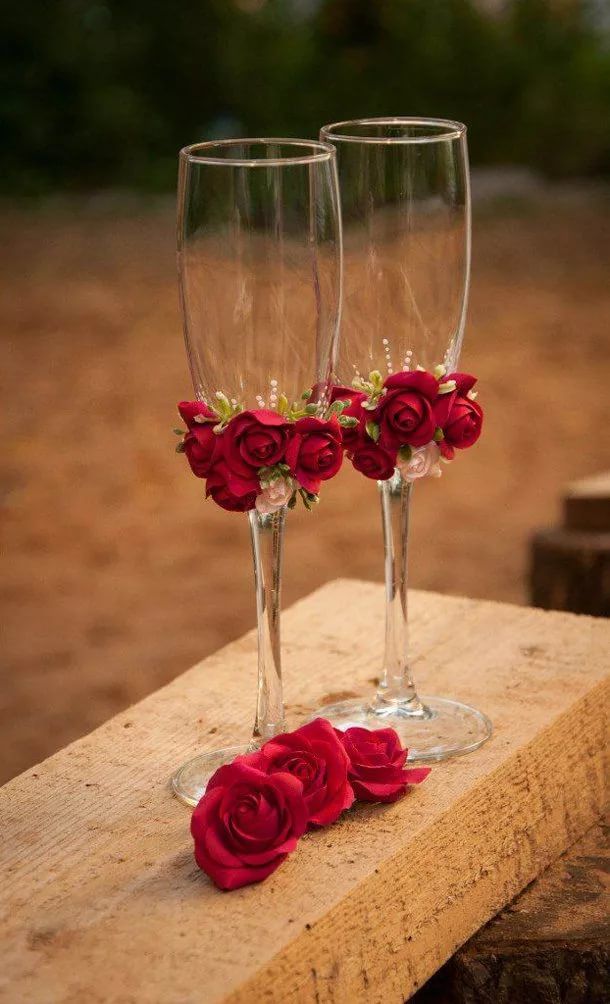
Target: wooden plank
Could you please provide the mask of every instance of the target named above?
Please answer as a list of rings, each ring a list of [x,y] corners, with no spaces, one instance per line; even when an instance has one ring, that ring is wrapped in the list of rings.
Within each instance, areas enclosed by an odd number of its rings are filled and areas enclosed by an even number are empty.
[[[1,1000],[13,1002],[307,1002],[402,1001],[411,995],[447,958],[599,817],[608,794],[607,722],[609,623],[595,619],[422,593],[412,593],[414,666],[423,689],[476,702],[495,722],[495,737],[474,755],[436,768],[426,784],[394,806],[359,808],[330,829],[308,835],[288,862],[266,883],[223,895],[193,865],[187,810],[169,796],[167,780],[172,768],[201,748],[211,748],[247,737],[254,706],[255,640],[253,632],[206,660],[154,695],[4,787],[0,793],[3,845]],[[289,610],[285,618],[285,670],[289,717],[295,725],[317,701],[355,690],[366,693],[377,670],[382,630],[383,589],[377,585],[342,580],[328,585]]]
[[[568,487],[564,500],[564,524],[567,529],[594,532],[610,532],[610,471],[571,483]]]
[[[413,1004],[514,1004],[521,1001],[568,1001],[572,1004],[604,1004],[608,1001],[610,982],[610,814],[597,823],[503,911],[471,939],[413,998]]]

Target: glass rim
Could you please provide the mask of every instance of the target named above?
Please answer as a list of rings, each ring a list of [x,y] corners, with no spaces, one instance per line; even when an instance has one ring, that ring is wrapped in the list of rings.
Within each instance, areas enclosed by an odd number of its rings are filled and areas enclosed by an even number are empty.
[[[340,121],[322,126],[319,132],[330,142],[344,142],[382,144],[416,144],[442,142],[460,139],[466,135],[467,129],[465,124],[456,120],[438,118],[394,116],[395,117],[374,117]],[[375,126],[418,126],[424,128],[435,129],[439,131],[417,136],[404,136],[360,135],[336,132],[344,127]]]
[[[189,163],[215,165],[251,167],[270,167],[300,165],[306,165],[329,160],[335,157],[335,149],[331,144],[323,141],[281,137],[245,137],[220,140],[203,141],[183,147],[179,153],[179,158]],[[305,149],[316,152],[292,156],[281,156],[254,158],[222,156],[214,156],[214,151],[223,150],[245,145],[267,147],[273,144]]]

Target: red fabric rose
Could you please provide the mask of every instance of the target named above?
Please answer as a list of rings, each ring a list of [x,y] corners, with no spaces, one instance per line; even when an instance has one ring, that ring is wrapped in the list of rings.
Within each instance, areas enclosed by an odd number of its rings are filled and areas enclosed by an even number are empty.
[[[208,476],[211,470],[217,454],[219,437],[214,432],[210,422],[204,425],[196,426],[185,435],[183,442],[184,451],[192,471],[197,477],[204,478]]]
[[[443,456],[453,460],[455,449],[468,449],[479,439],[482,430],[483,412],[481,406],[466,396],[476,383],[476,378],[470,374],[452,373],[444,379],[456,381],[456,389],[452,393],[439,396],[434,407],[436,424],[443,430],[444,438],[439,445]]]
[[[349,405],[342,411],[341,415],[357,419],[358,425],[351,427],[341,426],[341,430],[343,447],[349,454],[355,446],[363,432],[367,413],[362,408],[362,401],[366,400],[366,395],[351,388],[340,386],[334,386],[331,393],[331,403],[337,400],[349,401]]]
[[[298,420],[294,426],[295,434],[288,446],[285,459],[293,475],[304,489],[312,493],[318,493],[322,481],[332,478],[340,468],[343,458],[341,428],[336,417],[332,416],[328,421],[313,417],[305,417]]]
[[[260,486],[256,475],[252,470],[249,477],[243,477],[233,472],[223,459],[214,465],[207,479],[206,486],[206,496],[210,496],[220,506],[226,510],[244,512],[253,509],[256,501],[256,497],[260,490]]]
[[[330,392],[330,402],[331,404],[338,400],[352,400],[353,396],[358,396],[361,398],[365,398],[364,394],[350,387],[343,385],[333,385]]]
[[[219,438],[213,431],[213,427],[217,422],[217,418],[208,406],[199,401],[184,401],[179,403],[178,410],[188,429],[183,440],[183,449],[193,473],[198,477],[203,478],[207,477],[218,454]],[[202,416],[207,421],[201,422],[196,422],[196,416]]]
[[[342,743],[329,722],[323,719],[316,719],[290,733],[277,736],[265,743],[259,752],[252,755],[251,763],[272,774],[278,771],[292,774],[302,782],[304,798],[308,808],[310,825],[323,826],[333,823],[343,811],[351,806],[354,800],[354,793],[348,779],[349,760]]]
[[[420,446],[425,445],[433,439],[436,423],[432,405],[438,396],[438,382],[433,375],[427,372],[415,370],[397,373],[387,378],[384,385],[387,391],[370,417],[380,425],[380,445],[387,449],[393,448],[397,449],[403,445]]]
[[[233,417],[222,434],[223,440],[223,450],[226,461],[234,472],[247,476],[249,469],[271,466],[283,461],[287,445],[291,436],[291,427],[281,415],[268,409],[260,409],[253,411],[246,411]]]
[[[354,727],[337,733],[343,744],[350,760],[350,765],[348,773],[356,798],[361,801],[390,803],[395,801],[404,794],[408,785],[418,784],[426,778],[430,772],[430,768],[426,767],[404,769],[408,751],[402,747],[397,733],[391,728],[372,730],[359,727]]]
[[[218,421],[217,417],[213,411],[203,402],[197,400],[195,401],[183,401],[178,404],[178,410],[182,419],[190,430],[197,426],[196,417],[200,416],[204,418],[213,420],[214,425]]]
[[[191,831],[195,844],[195,858],[197,863],[221,889],[229,890],[263,880],[273,872],[295,848],[308,823],[308,811],[303,795],[303,784],[291,773],[266,774],[247,763],[247,758],[238,758],[233,763],[220,768],[211,779],[204,795],[193,812],[191,823]]]
[[[351,457],[354,468],[369,478],[377,480],[386,480],[392,477],[395,469],[397,454],[396,449],[388,450],[373,441],[367,436],[361,436],[354,448]]]

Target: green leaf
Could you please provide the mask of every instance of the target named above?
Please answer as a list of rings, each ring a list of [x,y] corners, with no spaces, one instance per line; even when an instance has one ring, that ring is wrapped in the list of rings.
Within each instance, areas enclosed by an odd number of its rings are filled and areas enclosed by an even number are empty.
[[[184,435],[185,431],[184,429],[175,428],[172,430],[175,435],[183,437],[182,436]]]
[[[399,450],[398,453],[400,460],[407,463],[411,460],[413,453],[412,448],[408,445],[402,445]]]
[[[373,442],[377,442],[379,438],[380,434],[380,429],[378,424],[372,421],[368,421],[366,424],[366,432]]]
[[[445,439],[443,430],[439,427],[437,427],[434,434],[433,438],[436,443],[440,443]]]
[[[297,494],[295,490],[291,496],[290,500],[288,501],[287,505],[289,509],[294,509],[296,505],[297,501]]]
[[[284,393],[282,393],[279,398],[277,408],[278,412],[282,415],[286,415],[289,409],[289,403],[288,399]]]
[[[302,393],[301,398],[303,400],[307,400],[311,397],[312,393],[312,389],[308,390],[307,390]]]
[[[311,504],[309,500],[309,495],[303,488],[299,488],[299,493],[302,499],[304,505],[307,511],[311,511]]]
[[[317,404],[311,403],[306,405],[305,411],[307,415],[316,415],[319,409]]]
[[[358,424],[358,419],[354,417],[350,416],[341,415],[338,420],[341,426],[347,428],[355,428]]]
[[[175,450],[176,453],[183,453],[185,452],[185,448],[184,443],[181,442],[176,445]]]

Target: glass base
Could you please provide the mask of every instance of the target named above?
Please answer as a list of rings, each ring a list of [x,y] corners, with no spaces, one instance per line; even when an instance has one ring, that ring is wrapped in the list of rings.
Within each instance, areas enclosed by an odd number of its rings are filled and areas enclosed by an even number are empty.
[[[206,754],[199,755],[186,763],[172,776],[171,783],[174,795],[184,803],[192,807],[196,806],[206,790],[208,781],[218,768],[232,761],[236,756],[251,752],[253,746],[247,745],[229,747]]]
[[[350,700],[320,708],[314,717],[322,716],[330,720],[334,727],[343,731],[350,727],[357,726],[373,729],[390,727],[396,730],[403,745],[409,749],[408,762],[436,762],[473,752],[492,736],[492,724],[486,715],[465,704],[439,697],[423,697],[402,705],[392,704],[378,707],[364,704],[358,700]]]

